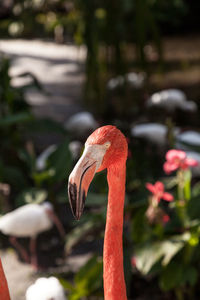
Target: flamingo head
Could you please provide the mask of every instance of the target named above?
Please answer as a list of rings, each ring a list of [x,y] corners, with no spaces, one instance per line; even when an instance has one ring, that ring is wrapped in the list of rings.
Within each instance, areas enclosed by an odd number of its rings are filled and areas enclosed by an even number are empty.
[[[85,200],[89,186],[96,172],[98,172],[110,167],[111,166],[116,164],[125,163],[127,156],[127,144],[126,139],[122,133],[114,126],[107,125],[99,128],[92,133],[88,138],[85,144],[85,149],[81,157],[75,166],[69,178],[68,191],[69,199],[72,211],[75,218],[79,220],[82,214],[84,208]]]

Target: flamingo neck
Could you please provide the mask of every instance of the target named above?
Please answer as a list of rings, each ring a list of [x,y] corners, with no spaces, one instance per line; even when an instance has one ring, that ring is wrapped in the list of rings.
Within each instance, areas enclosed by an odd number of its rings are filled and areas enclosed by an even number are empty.
[[[109,189],[108,200],[107,214],[106,227],[104,241],[104,251],[103,255],[104,267],[104,300],[127,300],[125,282],[124,278],[123,259],[123,244],[122,240],[123,230],[123,219],[124,203],[125,189],[126,167],[125,163],[117,165],[118,166],[114,165],[108,168],[108,172],[107,177]]]
[[[0,260],[0,299],[3,300],[10,300],[10,297],[8,287],[7,281],[4,273],[1,261],[1,258]]]

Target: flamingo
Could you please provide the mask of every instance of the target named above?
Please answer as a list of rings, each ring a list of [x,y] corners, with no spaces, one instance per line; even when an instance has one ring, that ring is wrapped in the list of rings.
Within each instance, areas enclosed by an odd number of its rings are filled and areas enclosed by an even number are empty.
[[[6,214],[0,218],[0,230],[5,234],[10,236],[10,241],[19,251],[26,262],[30,261],[29,260],[28,255],[25,250],[17,241],[17,237],[31,237],[30,244],[31,259],[31,263],[37,270],[38,266],[36,252],[36,239],[38,234],[49,229],[53,227],[53,222],[56,226],[61,236],[62,237],[66,236],[64,230],[58,218],[54,213],[52,205],[48,202],[45,202],[40,205],[38,204],[28,204],[18,208]]]
[[[104,243],[103,258],[104,264],[103,268],[104,286],[104,300],[127,300],[123,266],[123,247],[122,243],[123,223],[123,214],[125,190],[126,166],[127,153],[128,149],[126,138],[115,126],[108,125],[99,128],[92,133],[88,138],[85,144],[85,149],[82,156],[77,163],[69,177],[68,191],[70,204],[74,217],[79,220],[83,212],[85,200],[89,186],[96,172],[107,169],[107,179],[109,188],[108,199],[107,216]]]
[[[8,286],[6,278],[4,272],[3,267],[1,262],[1,258],[0,261],[0,299],[3,300],[10,300],[10,298]]]

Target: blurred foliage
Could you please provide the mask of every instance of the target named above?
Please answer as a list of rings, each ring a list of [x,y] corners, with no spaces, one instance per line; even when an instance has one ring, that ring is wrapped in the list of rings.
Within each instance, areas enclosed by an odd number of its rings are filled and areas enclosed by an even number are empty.
[[[52,201],[56,202],[55,198],[56,188],[69,174],[71,168],[72,162],[71,154],[68,147],[69,141],[65,129],[58,123],[54,121],[46,119],[36,120],[32,114],[30,107],[26,101],[24,92],[29,87],[41,88],[36,78],[32,76],[33,80],[33,84],[25,85],[18,88],[12,86],[12,79],[9,74],[10,63],[9,59],[2,57],[0,61],[0,75],[1,79],[0,86],[0,135],[1,139],[0,160],[0,182],[11,185],[10,194],[10,205],[15,207],[26,203],[43,201],[47,198]],[[44,166],[42,170],[38,170],[37,163],[37,148],[34,144],[34,136],[35,132],[40,132],[40,134],[47,132],[56,133],[61,135],[62,141],[44,162]],[[27,76],[27,74],[21,74],[18,76]],[[64,160],[67,163],[63,164]]]
[[[85,44],[87,48],[86,71],[86,82],[85,91],[86,103],[89,108],[95,110],[94,102],[97,106],[95,112],[105,112],[107,104],[106,86],[107,82],[110,77],[127,73],[131,67],[139,68],[148,71],[148,62],[150,59],[147,54],[147,46],[151,44],[155,48],[157,55],[156,61],[161,62],[162,56],[162,50],[159,26],[163,15],[166,16],[167,23],[170,23],[172,10],[174,16],[177,12],[176,21],[185,11],[185,4],[181,1],[151,1],[147,0],[143,1],[132,1],[128,0],[124,1],[94,1],[90,0],[84,1],[75,1],[76,6],[80,11],[80,24],[75,36],[81,42]],[[123,89],[121,99],[128,98]]]
[[[198,288],[199,258],[199,236],[200,216],[198,208],[199,196],[199,190],[194,186],[192,190],[191,181],[191,175],[190,171],[178,170],[176,178],[169,178],[167,185],[174,189],[177,185],[177,192],[175,192],[175,200],[168,205],[160,204],[159,211],[155,207],[151,210],[151,214],[155,214],[154,219],[150,218],[148,212],[151,202],[145,203],[133,210],[132,221],[132,237],[135,244],[135,248],[134,252],[137,270],[146,276],[150,275],[158,278],[161,290],[165,291],[174,290],[176,299],[195,299],[195,292]],[[170,216],[165,224],[157,213],[165,212]]]
[[[87,297],[88,300],[90,295],[94,295],[102,296],[102,285],[103,269],[103,265],[102,260],[97,257],[98,256],[93,256],[77,273],[74,277],[74,283],[72,284],[68,281],[62,278],[61,277],[60,281],[64,288],[66,288],[69,292],[68,300],[78,300]]]
[[[7,5],[7,1],[0,2],[0,33],[2,37],[52,37],[58,42],[69,42],[74,41],[79,45],[86,45],[87,50],[85,95],[88,107],[92,110],[106,112],[119,104],[115,111],[125,117],[124,111],[133,116],[141,116],[139,104],[141,94],[139,90],[134,90],[135,99],[133,99],[133,90],[127,90],[126,74],[133,70],[141,70],[150,75],[152,66],[159,69],[162,62],[162,34],[178,30],[187,11],[187,2],[182,0],[161,1],[153,0],[98,1],[90,0],[16,0]],[[129,145],[130,154],[127,163],[127,177],[125,209],[124,252],[125,275],[128,294],[131,287],[131,277],[143,276],[149,280],[156,277],[163,292],[173,290],[173,297],[181,300],[188,296],[191,299],[195,299],[195,293],[198,289],[199,270],[200,208],[200,186],[198,181],[192,180],[190,172],[185,172],[183,178],[184,184],[181,188],[185,200],[181,204],[180,188],[175,190],[178,183],[178,176],[163,178],[163,172],[160,168],[163,162],[164,151],[142,141],[140,143],[131,139]],[[18,88],[12,86],[12,79],[9,74],[10,60],[2,56],[0,63],[0,135],[1,139],[0,158],[0,182],[9,185],[11,193],[0,197],[0,209],[3,214],[8,208],[5,203],[9,203],[11,207],[17,207],[27,203],[39,203],[47,199],[55,204],[66,201],[66,180],[74,164],[69,149],[70,138],[63,126],[51,120],[45,119],[36,120],[25,98],[25,92],[29,85]],[[66,238],[66,254],[70,252],[85,239],[102,241],[106,219],[107,186],[105,173],[96,175],[86,202],[86,213],[78,224],[71,222],[70,231]],[[69,299],[73,300],[93,296],[102,297],[102,260],[96,255],[74,276],[73,282],[62,279],[62,283],[69,293]],[[145,187],[146,180],[152,182],[159,177],[173,193],[176,200],[168,206],[161,201],[159,208],[170,216],[166,224],[160,221],[153,223],[149,222],[146,214],[148,207],[148,193]],[[39,152],[34,140],[34,135],[45,133],[61,134],[61,143],[44,159],[42,168],[38,168]],[[120,83],[112,100],[115,104],[110,106],[108,99],[111,95],[108,90],[107,83],[109,79],[117,76]],[[32,87],[42,89],[37,79],[31,74],[24,73],[19,76],[32,78]],[[130,137],[130,124],[122,121],[118,126]],[[136,268],[130,264],[132,255],[136,258]],[[149,55],[149,49],[153,49],[154,56]]]
[[[2,18],[0,22],[0,33],[2,37],[49,37],[53,38],[58,42],[69,42],[74,41],[79,45],[84,44],[87,49],[85,95],[86,105],[97,113],[105,113],[107,106],[107,93],[106,86],[108,79],[114,76],[125,74],[134,68],[136,70],[143,70],[148,73],[150,72],[149,63],[153,62],[154,66],[159,69],[162,59],[162,44],[161,35],[168,28],[172,31],[177,30],[182,24],[187,11],[187,3],[183,0],[172,0],[168,1],[160,0],[127,0],[111,1],[99,0],[97,1],[91,0],[18,0],[12,1],[7,5],[5,0],[0,5],[0,14]],[[129,97],[123,90],[120,99]],[[153,51],[153,55],[148,54]],[[135,101],[131,97],[131,102]]]

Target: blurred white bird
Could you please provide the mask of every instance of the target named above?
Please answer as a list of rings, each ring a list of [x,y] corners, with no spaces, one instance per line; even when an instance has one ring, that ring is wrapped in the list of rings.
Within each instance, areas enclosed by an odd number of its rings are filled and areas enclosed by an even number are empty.
[[[123,76],[120,75],[120,76],[115,77],[110,79],[107,84],[107,89],[111,91],[115,90],[123,86],[125,81]]]
[[[155,93],[148,99],[146,103],[147,107],[158,107],[163,108],[169,111],[173,111],[178,108],[184,110],[193,112],[197,111],[197,106],[195,102],[187,100],[185,93],[183,91],[176,89],[167,89]]]
[[[146,77],[144,73],[139,73],[132,72],[128,73],[123,76],[121,75],[110,79],[107,84],[107,89],[111,91],[113,91],[119,88],[123,87],[124,84],[127,83],[129,87],[136,89],[139,89],[143,87],[144,85],[145,79]]]
[[[73,159],[75,160],[79,158],[81,153],[81,151],[83,148],[83,144],[79,141],[74,140],[76,141],[71,141],[69,144],[69,149]]]
[[[30,242],[31,263],[37,270],[38,264],[36,253],[36,239],[38,234],[44,231],[46,231],[52,228],[54,223],[55,224],[62,238],[65,236],[64,228],[58,218],[54,213],[52,205],[48,202],[45,202],[40,205],[38,204],[28,204],[18,208],[6,214],[0,218],[0,231],[6,235],[10,235],[10,241],[19,251],[26,262],[29,262],[29,258],[27,253],[23,247],[19,244],[16,238],[23,237],[30,237]]]
[[[198,146],[199,148],[200,144],[200,133],[195,131],[189,130],[179,134],[176,138],[177,142],[180,143],[186,144],[187,146],[189,145],[194,146]]]
[[[130,72],[125,75],[127,83],[129,84],[129,86],[135,89],[139,89],[143,87],[144,87],[144,85],[146,77],[145,73],[140,73]]]
[[[35,283],[28,288],[26,292],[26,300],[67,300],[64,290],[58,279],[56,277],[52,277],[46,278],[42,277],[38,279],[37,279]]]
[[[147,123],[143,124],[140,124],[136,125],[131,128],[131,135],[134,137],[141,138],[145,139],[154,144],[162,146],[166,144],[167,140],[167,134],[168,130],[167,126],[157,123]],[[174,128],[174,135],[176,135],[177,134],[179,130],[178,128]]]
[[[36,161],[36,169],[39,171],[41,171],[45,169],[48,157],[57,149],[57,146],[54,144],[48,147],[41,153],[40,154],[37,158]]]
[[[70,132],[77,136],[82,137],[95,130],[98,126],[98,124],[94,117],[91,113],[87,112],[81,112],[74,115],[68,119],[64,126]]]

